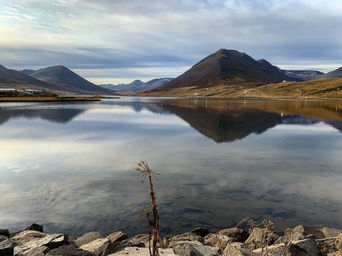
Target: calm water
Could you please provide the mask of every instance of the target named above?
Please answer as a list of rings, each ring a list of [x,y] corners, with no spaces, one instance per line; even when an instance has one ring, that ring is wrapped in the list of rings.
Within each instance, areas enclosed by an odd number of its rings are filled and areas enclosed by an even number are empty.
[[[75,235],[96,230],[107,233],[122,229],[128,233],[146,232],[146,224],[139,219],[139,209],[148,203],[148,193],[146,185],[140,183],[141,178],[135,170],[138,160],[147,159],[152,167],[161,172],[160,181],[156,184],[157,198],[160,208],[162,233],[181,232],[196,226],[202,226],[214,229],[232,226],[247,216],[258,219],[267,218],[273,220],[279,229],[298,224],[321,226],[342,227],[342,103],[315,101],[257,101],[181,99],[177,100],[123,98],[95,103],[56,104],[52,103],[0,103],[0,228],[21,229],[34,222],[43,223],[47,232],[64,232]]]

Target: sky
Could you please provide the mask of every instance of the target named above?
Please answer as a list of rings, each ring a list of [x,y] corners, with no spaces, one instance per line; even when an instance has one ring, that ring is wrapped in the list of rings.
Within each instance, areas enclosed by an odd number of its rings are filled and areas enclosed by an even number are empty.
[[[147,80],[158,77],[176,77],[205,57],[221,48],[240,50],[257,59],[263,58],[284,69],[315,69],[327,72],[342,66],[342,0],[148,0],[0,0],[0,64],[13,69],[35,69],[56,65],[65,65],[94,83],[116,83],[129,82],[135,79]]]

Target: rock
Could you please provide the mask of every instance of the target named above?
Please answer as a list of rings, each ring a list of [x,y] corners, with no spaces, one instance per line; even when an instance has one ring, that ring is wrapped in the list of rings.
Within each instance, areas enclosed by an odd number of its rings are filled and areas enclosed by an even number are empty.
[[[95,254],[95,251],[98,251],[106,245],[109,244],[109,240],[106,238],[100,238],[85,244],[81,246],[80,245],[80,249],[85,250],[91,252]]]
[[[146,245],[144,246],[147,247],[148,249],[150,236],[147,234],[137,234],[139,235],[135,235],[133,238],[137,239]]]
[[[34,240],[45,237],[46,235],[47,234],[36,231],[29,230],[25,230],[17,233],[12,237],[10,239],[13,243],[17,244],[21,244],[29,242],[33,240]]]
[[[325,227],[319,230],[323,233],[323,234],[325,238],[337,237],[338,235],[342,233],[342,229],[329,228]]]
[[[113,253],[115,254],[111,254],[108,256],[150,256],[148,248],[130,247],[128,247],[123,250],[119,252]],[[159,249],[159,255],[162,256],[177,256],[172,249],[168,248],[170,249]]]
[[[320,255],[326,255],[329,253],[331,253],[337,251],[337,247],[336,245],[337,239],[336,237],[334,238],[316,239],[316,243],[318,250],[320,253]]]
[[[243,243],[239,242],[236,243],[228,244],[224,251],[222,255],[225,256],[249,256],[251,255],[250,251],[247,246]]]
[[[1,235],[0,236],[0,255],[3,256],[13,256],[14,254],[14,246],[12,242],[11,242],[7,236]]]
[[[0,229],[0,237],[2,235],[3,236],[10,237],[10,234],[8,229]]]
[[[326,255],[328,256],[342,256],[342,252],[335,251],[337,252],[333,252]]]
[[[203,244],[204,242],[204,241],[203,237],[200,236],[195,234],[189,233],[183,233],[185,234],[177,235],[173,237],[169,240],[169,247],[174,247],[175,244],[180,241],[198,241]]]
[[[43,232],[43,226],[39,224],[33,223],[33,224],[25,229],[26,230],[32,230],[36,231]]]
[[[215,256],[219,254],[212,248],[204,245],[198,241],[180,241],[175,244],[174,249],[173,247],[174,251],[177,255],[188,256]]]
[[[111,242],[113,243],[128,239],[128,236],[124,233],[120,231],[113,233],[107,236],[107,239]]]
[[[265,229],[259,228],[254,228],[252,232],[248,238],[245,242],[251,249],[254,249],[259,248],[263,246],[262,243],[266,243],[263,245],[266,246],[273,244],[279,237],[278,235],[270,231],[269,235],[268,233],[269,238],[268,239],[268,244],[265,238],[265,241],[263,241],[264,234],[266,231]]]
[[[75,247],[71,245],[64,245],[60,247],[52,250],[47,253],[46,256],[85,256],[94,256],[94,254],[88,251],[83,250]]]
[[[279,255],[286,256],[311,256],[310,254],[303,249],[296,245],[292,244],[291,243],[286,246],[283,242],[282,244],[277,244],[270,246],[267,247],[267,255],[270,256],[281,256]],[[264,252],[263,253],[261,248],[258,249],[254,250],[253,251],[253,256],[261,256],[265,255],[265,252],[266,248],[264,248]]]
[[[225,235],[214,234],[210,233],[204,237],[204,244],[208,246],[215,247],[219,248],[222,253],[226,247],[227,247],[228,243],[237,242],[235,238],[225,236]]]
[[[268,254],[270,256],[277,256],[281,255],[292,256],[317,256],[318,252],[316,244],[314,239],[310,238],[308,239],[307,239],[296,241],[287,244],[281,243],[283,244],[277,244],[270,246],[267,247]],[[259,249],[253,250],[253,256],[260,256],[264,255],[262,252],[262,248],[257,248]],[[266,248],[266,246],[265,248],[263,248],[265,254]]]
[[[115,253],[124,249],[128,247],[137,247],[142,248],[140,247],[145,247],[145,244],[139,240],[135,238],[132,238],[113,243],[107,243],[95,250],[95,252],[94,252],[96,256],[104,256]]]
[[[294,241],[291,243],[303,249],[312,256],[317,256],[318,254],[318,249],[316,244],[315,239],[312,238],[306,239],[295,241]]]
[[[49,249],[53,249],[66,244],[68,243],[68,237],[67,235],[59,234],[45,234],[37,231],[27,230],[21,232],[15,236],[11,238],[12,241],[16,244],[17,244],[14,249],[14,255],[23,255],[28,253],[35,249],[35,248],[45,246],[49,248]]]
[[[249,235],[245,230],[237,228],[226,228],[228,229],[224,229],[218,232],[219,235],[223,235],[234,238],[239,242],[245,242]]]
[[[27,256],[43,256],[50,250],[49,248],[45,246],[40,246],[42,247],[37,247],[32,249],[25,253],[24,253],[20,255]]]
[[[79,237],[75,240],[75,244],[79,247],[83,245],[93,241],[100,238],[103,238],[101,234],[102,233],[96,232],[89,232]]]
[[[285,235],[276,241],[276,243],[285,243],[287,242],[300,240],[311,237],[314,238],[321,239],[325,238],[323,232],[317,229],[310,227],[299,225],[292,229],[286,229],[285,231]]]
[[[206,229],[201,227],[197,227],[199,228],[196,228],[189,232],[192,234],[198,235],[199,236],[204,237],[208,234],[210,233],[209,230]]]
[[[342,234],[341,234],[337,237],[336,242],[336,246],[338,251],[342,251]]]

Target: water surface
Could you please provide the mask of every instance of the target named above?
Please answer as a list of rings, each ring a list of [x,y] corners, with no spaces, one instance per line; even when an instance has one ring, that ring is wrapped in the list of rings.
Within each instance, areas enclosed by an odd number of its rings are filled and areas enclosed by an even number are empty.
[[[120,229],[130,233],[146,232],[146,224],[139,219],[139,209],[148,203],[148,193],[146,185],[140,183],[141,178],[135,170],[137,161],[147,159],[151,166],[161,172],[160,181],[156,183],[157,199],[160,207],[161,229],[164,234],[188,231],[191,227],[201,226],[216,229],[233,226],[243,218],[248,216],[257,219],[268,218],[275,222],[278,229],[299,224],[321,226],[342,227],[342,102],[317,101],[180,99],[124,98],[94,103],[0,103],[0,227],[15,230],[23,228],[34,222],[43,223],[47,232],[63,232],[75,235],[96,230],[106,234]]]

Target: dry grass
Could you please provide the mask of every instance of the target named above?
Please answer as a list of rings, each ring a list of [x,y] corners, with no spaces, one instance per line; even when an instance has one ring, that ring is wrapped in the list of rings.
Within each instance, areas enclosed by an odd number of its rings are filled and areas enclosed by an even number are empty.
[[[222,85],[218,85],[207,89],[194,86],[192,87],[183,87],[165,91],[153,91],[137,94],[137,96],[175,97],[192,97],[198,92],[201,96],[210,97],[239,98],[287,98],[310,99],[328,98],[329,99],[342,99],[342,78],[337,78],[335,79],[326,79],[303,82],[287,82],[257,86],[252,85],[254,84],[246,85],[238,85],[236,84],[228,86]]]

